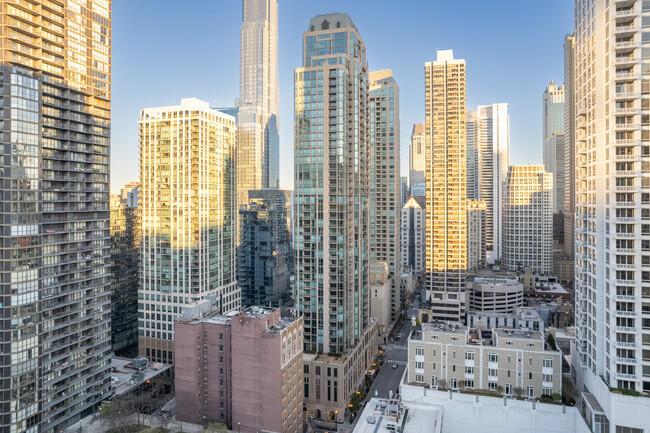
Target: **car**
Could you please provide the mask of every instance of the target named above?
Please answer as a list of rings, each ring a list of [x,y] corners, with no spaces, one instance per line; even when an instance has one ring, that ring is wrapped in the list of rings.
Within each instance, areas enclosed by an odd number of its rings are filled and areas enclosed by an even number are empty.
[[[399,366],[397,364],[393,364],[392,367],[394,369],[395,369]]]
[[[401,339],[403,335],[402,332],[399,332],[397,335],[397,339]]]

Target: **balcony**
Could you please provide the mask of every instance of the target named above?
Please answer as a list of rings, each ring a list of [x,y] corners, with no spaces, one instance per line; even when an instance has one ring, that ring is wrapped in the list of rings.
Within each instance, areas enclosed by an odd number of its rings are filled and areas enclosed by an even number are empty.
[[[615,76],[616,81],[617,80],[633,80],[638,79],[640,78],[640,74],[636,72],[617,72]]]
[[[624,154],[620,155],[615,155],[615,161],[633,161],[639,158],[638,157],[638,156],[634,154]]]
[[[615,58],[615,65],[618,66],[629,65],[633,65],[639,62],[640,60],[639,58],[631,56],[621,56]]]
[[[615,123],[615,128],[617,131],[626,130],[635,130],[640,128],[640,124],[636,123],[617,123],[616,125]],[[618,139],[617,142],[618,144]]]
[[[640,95],[639,92],[629,91],[625,92],[616,92],[615,94],[615,98],[617,99],[626,100],[639,98]]]
[[[631,34],[640,30],[642,28],[638,25],[633,23],[632,24],[626,25],[616,26],[614,30],[614,33],[619,37],[627,34]]]

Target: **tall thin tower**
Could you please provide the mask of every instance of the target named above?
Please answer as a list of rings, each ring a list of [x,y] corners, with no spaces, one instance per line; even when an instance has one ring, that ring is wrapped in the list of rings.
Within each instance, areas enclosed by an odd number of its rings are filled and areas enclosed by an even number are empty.
[[[355,25],[347,14],[327,14],[311,18],[308,31],[303,34],[303,67],[295,69],[295,135],[296,271],[295,302],[304,319],[304,342],[306,351],[322,353],[344,353],[355,347],[368,325],[369,319],[368,265],[369,261],[368,227],[369,175],[368,75],[365,46]]]
[[[425,130],[427,147],[426,164],[426,188],[427,238],[426,269],[427,277],[426,290],[427,300],[431,300],[433,317],[439,319],[460,320],[465,310],[465,281],[467,266],[467,205],[466,182],[466,79],[465,60],[453,58],[453,50],[437,51],[437,60],[425,63]]]
[[[279,120],[278,49],[278,0],[243,0],[243,19],[240,37],[240,97],[238,101],[237,186],[237,205],[248,204],[248,191],[266,188],[277,188],[279,175],[279,136],[278,132]]]
[[[0,156],[0,246],[0,432],[9,433],[62,431],[96,408],[108,396],[111,382],[109,188],[111,81],[111,0],[84,0],[80,1],[1,1],[0,46],[1,137]]]

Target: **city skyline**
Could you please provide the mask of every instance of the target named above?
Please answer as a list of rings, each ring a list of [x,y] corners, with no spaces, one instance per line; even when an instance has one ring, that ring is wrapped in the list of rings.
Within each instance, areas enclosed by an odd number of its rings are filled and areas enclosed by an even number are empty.
[[[541,107],[539,103],[541,91],[552,79],[561,84],[563,78],[562,45],[564,36],[572,30],[572,3],[556,1],[541,4],[479,3],[468,13],[466,5],[425,5],[412,1],[396,12],[398,20],[414,8],[435,10],[435,14],[451,18],[436,20],[433,27],[426,21],[431,14],[416,14],[408,30],[397,34],[383,31],[395,18],[368,2],[348,3],[333,0],[326,7],[293,1],[279,1],[280,162],[280,188],[293,188],[293,149],[293,70],[300,65],[302,24],[315,15],[337,11],[346,12],[353,16],[369,47],[369,70],[390,68],[401,85],[401,176],[408,176],[408,145],[413,124],[423,122],[424,99],[421,90],[423,72],[420,65],[434,56],[436,49],[451,49],[467,60],[472,72],[468,76],[468,108],[500,101],[509,103],[511,122],[511,164],[542,163]],[[119,0],[112,5],[115,21],[114,78],[113,149],[114,153],[111,182],[112,193],[119,191],[120,186],[137,179],[137,129],[133,126],[142,106],[164,106],[170,100],[193,97],[211,101],[214,107],[234,106],[239,90],[239,36],[242,16],[241,5],[237,2],[207,4],[191,0],[184,9],[153,7],[151,2],[126,3]],[[495,28],[503,28],[509,31],[494,32],[492,48],[486,49],[474,39],[475,32],[488,32]],[[461,15],[472,32],[461,32],[450,23]],[[169,74],[178,74],[177,64],[192,65],[180,74],[189,79],[173,80]],[[150,48],[145,52],[129,49],[134,39]],[[199,56],[198,50],[205,52],[204,44],[194,44],[197,39],[210,45],[211,56]],[[538,17],[534,22],[518,19],[522,14]],[[139,74],[132,74],[132,65],[138,65]],[[163,35],[169,44],[157,43]],[[506,64],[508,68],[494,68],[495,64]],[[411,44],[408,50],[398,49],[405,44]],[[194,13],[200,6],[203,12],[198,16]],[[167,92],[159,92],[163,82]]]

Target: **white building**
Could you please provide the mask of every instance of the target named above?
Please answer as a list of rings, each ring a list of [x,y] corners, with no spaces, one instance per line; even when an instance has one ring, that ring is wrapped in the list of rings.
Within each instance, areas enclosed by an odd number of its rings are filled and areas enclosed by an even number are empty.
[[[486,312],[513,313],[516,308],[523,306],[523,284],[515,278],[502,278],[474,277],[468,279],[467,286],[469,301],[469,311]]]
[[[415,184],[425,184],[425,169],[426,165],[425,156],[425,124],[414,124],[411,136],[410,148],[409,173],[409,185],[412,189]],[[412,193],[411,195],[416,195]]]
[[[414,197],[410,197],[401,210],[401,229],[400,233],[401,239],[401,256],[402,268],[406,270],[411,270],[417,274],[422,273],[425,268],[426,236],[425,238],[426,222],[426,213],[423,202],[419,201]]]
[[[552,174],[545,172],[543,166],[525,165],[527,166],[510,166],[504,187],[503,228],[503,265],[509,270],[515,270],[526,267],[532,268],[536,274],[548,274],[552,272],[553,254],[553,227],[552,196],[553,178]]]
[[[650,128],[648,122],[650,102],[647,98],[647,35],[644,31],[650,18],[647,2],[635,1],[575,0],[575,55],[576,187],[575,273],[576,337],[573,365],[576,372],[578,389],[584,393],[588,414],[595,430],[608,428],[612,432],[647,432],[650,427],[650,351],[650,260],[648,233],[650,186],[646,172],[650,159]],[[617,389],[630,393],[643,393],[645,397],[625,396]]]
[[[518,307],[511,313],[504,313],[493,311],[469,311],[467,317],[467,326],[476,328],[481,327],[485,329],[498,328],[511,328],[517,330],[526,330],[544,333],[545,329],[545,321],[536,309],[529,307]]]

